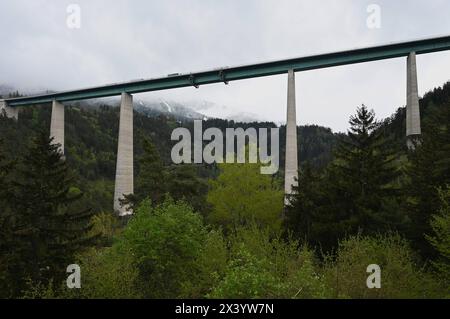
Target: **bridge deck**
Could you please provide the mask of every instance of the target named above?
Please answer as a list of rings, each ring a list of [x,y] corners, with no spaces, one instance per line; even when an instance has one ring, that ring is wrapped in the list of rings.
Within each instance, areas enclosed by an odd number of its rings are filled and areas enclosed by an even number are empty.
[[[113,96],[126,92],[131,94],[145,92],[200,85],[275,75],[285,73],[290,69],[297,71],[311,70],[336,66],[394,58],[407,56],[411,51],[420,54],[450,50],[450,36],[440,37],[371,47],[303,57],[234,67],[230,67],[188,74],[173,74],[165,77],[121,83],[41,95],[5,99],[9,107],[48,103],[55,99],[61,102]]]

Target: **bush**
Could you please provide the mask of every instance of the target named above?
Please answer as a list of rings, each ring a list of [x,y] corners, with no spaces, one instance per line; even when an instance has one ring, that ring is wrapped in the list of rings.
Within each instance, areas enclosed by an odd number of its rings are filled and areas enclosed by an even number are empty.
[[[139,298],[143,296],[137,288],[138,273],[134,263],[134,257],[131,251],[119,242],[112,247],[99,249],[91,249],[83,253],[80,258],[81,278],[81,289],[65,289],[64,293],[66,298],[87,298],[91,299],[100,298],[114,299],[129,298]]]
[[[214,224],[223,226],[225,231],[234,231],[237,227],[255,223],[262,227],[268,227],[275,231],[281,230],[281,216],[283,209],[283,205],[284,193],[274,179],[269,175],[261,174],[260,169],[261,165],[252,163],[238,164],[223,163],[219,164],[220,174],[216,180],[210,180],[210,189],[207,196],[207,202],[211,205],[212,209],[208,217],[210,222]]]
[[[97,237],[97,242],[98,246],[111,246],[113,243],[113,238],[119,234],[121,230],[121,222],[118,216],[111,213],[102,212],[93,216],[91,220],[92,224],[92,228],[90,231],[90,235]]]
[[[425,236],[435,249],[439,252],[439,256],[437,260],[432,262],[445,286],[450,287],[450,202],[450,186],[445,190],[439,190],[439,195],[441,203],[441,208],[439,214],[433,215],[430,224],[433,231],[433,236]],[[450,291],[448,293],[450,297]]]
[[[334,291],[334,297],[345,298],[429,298],[441,296],[441,292],[436,282],[418,266],[416,259],[406,241],[396,234],[390,234],[371,237],[354,236],[340,242],[335,260],[328,255],[324,271],[329,285]],[[366,284],[367,277],[371,274],[366,272],[369,264],[378,264],[381,269],[381,288],[369,289]]]
[[[230,259],[224,277],[208,296],[212,298],[322,298],[328,296],[329,292],[317,270],[313,254],[307,247],[299,247],[298,241],[290,240],[284,241],[280,236],[270,237],[271,230],[262,230],[255,226],[240,229],[230,238]]]
[[[213,276],[222,265],[225,252],[225,248],[222,243],[220,234],[216,232],[209,232],[204,224],[200,215],[194,212],[190,206],[183,202],[175,202],[170,198],[155,208],[151,206],[150,201],[144,201],[130,221],[120,240],[124,247],[131,252],[138,271],[137,284],[144,298],[174,298],[199,297],[209,288],[204,285],[211,285]]]

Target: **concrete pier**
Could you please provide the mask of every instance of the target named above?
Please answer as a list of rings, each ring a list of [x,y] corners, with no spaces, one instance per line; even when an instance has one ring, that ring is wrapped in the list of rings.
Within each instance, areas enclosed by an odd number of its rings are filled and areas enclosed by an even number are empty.
[[[407,96],[406,119],[406,127],[407,145],[409,149],[414,149],[414,141],[421,133],[420,113],[419,104],[418,88],[417,75],[416,56],[415,52],[411,52],[407,59]]]
[[[19,107],[9,107],[6,102],[7,101],[1,100],[0,101],[0,113],[6,112],[5,113],[8,118],[13,118],[16,120],[18,120],[19,111]]]
[[[59,150],[62,155],[64,155],[64,129],[65,127],[64,122],[65,118],[64,105],[56,100],[53,100],[52,105],[51,121],[50,130],[50,137],[53,137],[53,144],[60,144]]]
[[[132,214],[126,207],[121,207],[118,199],[122,199],[124,195],[132,194],[134,192],[133,169],[133,99],[131,95],[127,93],[122,93],[121,100],[119,129],[118,146],[115,185],[114,200],[114,211],[118,213],[121,216]]]
[[[296,179],[298,175],[297,143],[296,109],[295,88],[295,74],[292,69],[288,71],[287,108],[286,137],[285,166],[285,194],[287,195],[292,193],[292,187],[297,185]],[[287,204],[287,201],[284,202]]]

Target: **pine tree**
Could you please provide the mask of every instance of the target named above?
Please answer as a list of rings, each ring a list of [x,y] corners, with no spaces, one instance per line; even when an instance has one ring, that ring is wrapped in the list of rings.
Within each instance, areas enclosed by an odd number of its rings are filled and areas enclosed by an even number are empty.
[[[318,203],[320,203],[321,196],[320,177],[319,173],[314,170],[308,161],[299,171],[298,178],[299,181],[298,185],[293,187],[293,193],[289,198],[289,204],[286,208],[285,214],[286,218],[284,222],[286,227],[296,236],[306,240],[311,241],[313,223],[316,219],[318,207]]]
[[[143,137],[142,147],[143,145],[143,153],[139,160],[139,169],[136,180],[136,186],[134,194],[126,195],[124,200],[121,201],[122,205],[128,205],[133,210],[140,202],[146,198],[151,199],[153,205],[159,204],[163,198],[167,188],[166,182],[167,174],[159,153],[155,146],[149,138]]]
[[[14,194],[12,182],[13,177],[12,175],[15,164],[13,161],[7,159],[5,155],[6,153],[2,139],[0,139],[0,207],[2,208],[0,211],[0,298],[7,298],[13,295],[15,288],[15,278],[11,275],[11,271],[14,267],[14,237],[9,225],[13,216],[10,205],[11,203],[11,198]]]
[[[197,210],[202,211],[205,205],[205,196],[207,185],[198,175],[195,166],[184,164],[165,167],[157,149],[150,139],[143,137],[143,154],[139,159],[139,171],[136,181],[136,190],[134,194],[127,195],[121,202],[122,205],[127,205],[132,209],[136,208],[140,202],[147,198],[151,199],[153,206],[161,203],[167,193],[176,200],[184,200]]]
[[[408,170],[408,174],[410,181],[408,189],[409,201],[409,215],[412,221],[409,231],[409,236],[415,247],[421,251],[424,256],[429,257],[434,256],[433,249],[423,235],[431,233],[430,219],[433,214],[437,214],[440,208],[439,194],[438,189],[443,188],[450,184],[450,107],[444,104],[431,110],[428,118],[423,122],[423,132],[420,145],[417,146],[415,151],[410,153],[409,157],[411,164]]]
[[[362,233],[369,234],[392,229],[397,229],[404,219],[398,203],[399,186],[397,180],[399,172],[395,164],[396,156],[389,147],[389,142],[378,128],[374,112],[363,105],[357,109],[356,115],[350,117],[350,129],[346,138],[342,140],[335,154],[335,158],[320,178],[315,177],[307,172],[300,175],[300,187],[291,206],[288,210],[290,217],[295,216],[304,232],[299,235],[302,239],[306,237],[314,244],[319,244],[326,250],[333,248],[337,244],[337,240],[351,234]],[[302,186],[302,176],[307,178],[307,186]]]
[[[139,200],[143,200],[145,197],[149,197],[154,203],[159,203],[166,192],[166,184],[165,180],[166,174],[164,166],[159,153],[155,146],[149,138],[145,138],[143,141],[143,145],[144,153],[139,161],[140,165],[140,171],[137,180],[137,195]]]
[[[13,170],[15,165],[14,161],[10,160],[5,156],[6,152],[4,142],[0,137],[0,201],[5,201],[7,202],[10,197],[12,193],[11,174]]]
[[[447,287],[450,287],[450,186],[445,189],[439,190],[439,194],[441,207],[438,214],[432,216],[430,223],[433,232],[432,236],[425,235],[426,238],[439,254],[437,260],[433,261],[433,264],[439,273],[444,283]]]
[[[74,181],[67,165],[58,149],[58,145],[52,144],[52,141],[45,132],[40,132],[33,140],[22,160],[18,169],[18,179],[15,183],[17,190],[14,203],[15,220],[11,226],[16,238],[15,245],[15,254],[17,255],[15,271],[19,278],[25,281],[29,279],[33,282],[46,284],[51,280],[59,283],[65,275],[67,265],[75,263],[74,254],[92,243],[94,238],[88,234],[91,227],[90,220],[93,214],[89,209],[82,211],[72,211],[70,205],[83,195],[72,186]]]
[[[192,206],[197,211],[204,212],[206,204],[206,200],[205,196],[208,186],[204,179],[200,178],[198,174],[197,168],[195,165],[187,164],[182,164],[180,165],[173,165],[167,168],[167,192],[176,200],[184,200]]]
[[[347,233],[354,233],[359,230],[365,233],[373,233],[385,230],[398,228],[402,222],[403,218],[396,200],[399,194],[399,187],[397,182],[400,172],[394,161],[398,158],[389,146],[389,140],[384,137],[383,133],[375,119],[375,114],[372,110],[368,110],[363,104],[357,111],[356,115],[350,117],[350,129],[348,133],[348,140],[342,141],[335,155],[336,160],[332,163],[328,173],[328,185],[330,193],[333,195],[330,209],[335,201],[340,215],[338,219],[345,227]]]

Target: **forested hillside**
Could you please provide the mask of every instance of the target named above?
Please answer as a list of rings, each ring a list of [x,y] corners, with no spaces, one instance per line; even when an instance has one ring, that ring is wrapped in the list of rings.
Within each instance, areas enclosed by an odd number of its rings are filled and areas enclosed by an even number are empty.
[[[450,161],[450,82],[426,94],[420,101],[423,134],[415,150],[407,150],[405,136],[405,108],[400,108],[388,119],[380,121],[370,107],[355,105],[355,114],[350,115],[348,134],[335,134],[329,129],[317,126],[303,126],[298,129],[299,185],[284,208],[283,168],[274,176],[260,174],[260,164],[172,165],[170,158],[172,129],[181,126],[193,129],[192,120],[138,112],[134,112],[135,172],[135,194],[126,198],[126,203],[133,207],[135,213],[130,219],[118,218],[112,211],[119,110],[106,104],[92,109],[82,102],[66,106],[65,162],[49,139],[50,107],[27,107],[21,111],[19,121],[0,117],[0,229],[0,297],[51,298],[399,298],[442,298],[450,296],[450,213],[449,209]],[[79,263],[83,271],[83,289],[69,290],[64,286],[65,267],[71,263]],[[252,127],[275,127],[274,123],[240,123],[218,119],[203,121],[203,128]],[[366,269],[369,264],[380,264],[383,276],[381,289],[366,289]],[[284,164],[285,128],[280,128],[280,165]]]
[[[65,116],[65,154],[69,165],[78,176],[79,186],[85,194],[85,199],[92,198],[92,203],[87,203],[99,211],[107,211],[111,210],[116,159],[119,118],[119,108],[101,104],[98,108],[84,103],[75,103],[67,105]],[[140,163],[139,159],[143,154],[143,142],[146,137],[151,140],[160,156],[164,165],[171,165],[170,153],[173,143],[170,138],[173,129],[180,126],[193,130],[193,123],[191,119],[175,117],[151,112],[142,112],[142,106],[139,112],[134,111],[134,135],[135,181],[140,173]],[[19,123],[4,119],[0,128],[1,135],[5,141],[5,148],[13,151],[7,153],[13,158],[24,150],[30,138],[40,130],[49,132],[51,111],[51,106],[27,107],[21,110]],[[338,135],[332,133],[330,129],[317,126],[301,126],[298,131],[299,145],[299,158],[301,162],[309,162],[318,167],[322,167],[328,163],[332,156],[332,149],[337,143]],[[210,119],[203,122],[203,129],[214,127],[220,128],[225,132],[226,127],[239,127],[246,128],[275,127],[275,123],[242,123],[219,119]],[[199,176],[206,178],[215,176],[217,168],[203,165],[192,168]],[[285,129],[281,126],[280,133],[280,177],[283,173],[284,159]]]

